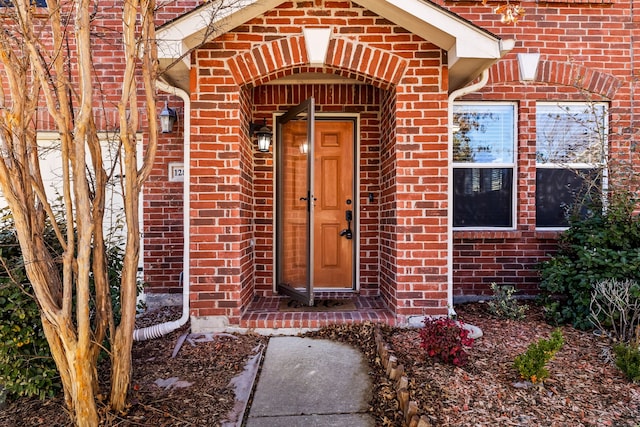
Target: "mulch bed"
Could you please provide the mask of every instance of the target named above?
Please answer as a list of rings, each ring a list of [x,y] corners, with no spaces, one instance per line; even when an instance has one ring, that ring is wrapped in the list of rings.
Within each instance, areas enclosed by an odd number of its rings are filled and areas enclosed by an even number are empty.
[[[485,334],[470,350],[469,363],[461,369],[429,360],[421,349],[418,330],[381,327],[384,338],[405,368],[409,379],[410,399],[418,402],[420,415],[426,415],[435,426],[640,426],[640,387],[628,382],[611,362],[608,342],[592,334],[562,327],[566,343],[549,365],[550,377],[541,387],[521,388],[513,386],[519,379],[512,360],[535,340],[548,337],[553,327],[545,323],[540,309],[532,308],[524,322],[491,318],[483,304],[455,306],[461,320],[481,328]],[[134,344],[134,372],[129,411],[125,414],[104,414],[104,426],[215,426],[222,422],[234,404],[234,392],[229,386],[230,379],[239,374],[256,346],[267,343],[267,338],[251,334],[218,338],[211,342],[185,343],[174,360],[170,356],[183,330],[155,340]],[[400,426],[401,418],[394,387],[382,369],[373,338],[375,324],[331,326],[308,335],[349,343],[362,351],[368,363],[374,387],[370,410],[378,426]],[[69,426],[69,420],[59,398],[45,401],[22,399],[11,403],[0,415],[0,426]],[[144,321],[150,324],[180,316],[178,311],[166,309],[146,315]],[[162,388],[155,381],[171,378],[192,383],[188,388]]]
[[[421,409],[431,420],[434,425],[453,426],[501,425],[506,426],[636,426],[640,424],[640,387],[628,382],[612,362],[609,342],[590,333],[579,331],[569,327],[562,327],[565,344],[549,364],[550,376],[541,387],[519,388],[514,385],[521,381],[513,365],[514,358],[525,351],[530,343],[541,338],[548,338],[554,328],[546,323],[539,308],[533,307],[524,321],[518,321],[493,318],[486,312],[484,304],[470,304],[456,307],[460,319],[481,328],[484,334],[469,352],[469,362],[463,369],[427,360],[420,348],[420,339],[416,330],[394,330],[385,337],[401,363],[405,365],[410,381],[411,399],[418,401]]]
[[[254,349],[260,344],[266,345],[268,338],[253,334],[238,335],[234,338],[222,336],[210,342],[184,343],[175,358],[171,357],[179,337],[189,329],[185,327],[166,336],[153,340],[133,343],[133,376],[129,399],[130,405],[126,414],[108,413],[102,403],[101,409],[104,426],[217,426],[225,419],[235,404],[234,390],[229,385],[231,379],[243,371],[248,357],[254,353]],[[11,403],[0,415],[0,426],[71,426],[61,397],[44,401],[33,399],[21,399]],[[180,317],[180,309],[166,308],[161,310],[148,313],[138,321],[138,327],[143,327]],[[107,381],[107,370],[101,370],[101,380]],[[179,380],[192,385],[181,389]]]

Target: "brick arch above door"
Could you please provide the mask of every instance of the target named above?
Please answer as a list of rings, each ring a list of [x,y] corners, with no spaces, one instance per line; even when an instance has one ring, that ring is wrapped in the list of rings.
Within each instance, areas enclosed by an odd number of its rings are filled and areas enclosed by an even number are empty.
[[[324,65],[334,69],[336,75],[355,79],[383,89],[388,89],[398,84],[403,76],[408,66],[408,61],[396,54],[358,42],[346,39],[330,39]],[[257,86],[265,83],[277,77],[293,74],[296,68],[309,65],[304,36],[298,35],[267,42],[227,59],[227,66],[239,86]]]

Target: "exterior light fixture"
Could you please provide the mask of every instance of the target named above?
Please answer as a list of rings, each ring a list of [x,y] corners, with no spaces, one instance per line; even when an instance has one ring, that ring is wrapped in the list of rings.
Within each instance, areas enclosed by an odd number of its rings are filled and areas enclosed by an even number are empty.
[[[176,110],[168,107],[168,103],[169,102],[165,101],[165,105],[163,109],[159,115],[161,130],[162,133],[170,133],[173,131],[173,127],[177,119],[177,115]]]
[[[250,123],[250,133],[252,136],[255,135],[257,140],[258,150],[261,152],[268,152],[272,141],[272,137],[273,133],[266,125],[266,118],[261,127],[260,124]]]
[[[306,141],[299,146],[300,152],[302,154],[308,154],[308,144]]]

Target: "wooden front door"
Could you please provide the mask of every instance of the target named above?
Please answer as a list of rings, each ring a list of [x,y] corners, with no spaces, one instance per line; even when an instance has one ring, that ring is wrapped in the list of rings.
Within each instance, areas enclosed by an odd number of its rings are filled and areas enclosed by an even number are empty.
[[[294,108],[278,119],[277,164],[277,249],[276,281],[278,291],[289,295],[309,305],[313,305],[313,290],[352,290],[354,285],[355,200],[354,195],[354,144],[355,124],[353,120],[317,119],[313,116],[313,98]]]
[[[355,232],[354,227],[354,181],[353,177],[354,135],[354,122],[349,120],[340,121],[336,120],[316,120],[315,135],[314,170],[315,180],[315,214],[313,219],[314,229],[314,288],[352,289],[353,285],[353,248]],[[347,215],[351,217],[347,222]]]

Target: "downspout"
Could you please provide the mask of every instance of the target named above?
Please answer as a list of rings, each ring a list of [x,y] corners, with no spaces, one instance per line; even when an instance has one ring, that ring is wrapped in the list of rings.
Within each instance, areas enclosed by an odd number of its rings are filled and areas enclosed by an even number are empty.
[[[448,313],[449,317],[454,317],[456,313],[453,306],[453,190],[453,107],[454,101],[458,98],[481,89],[487,84],[489,77],[489,70],[485,69],[482,73],[479,81],[469,86],[464,87],[454,91],[449,95],[448,102],[448,140],[450,143],[448,149],[448,197],[447,242],[447,268],[448,274],[447,299]]]
[[[179,319],[162,323],[139,329],[135,329],[133,333],[134,341],[142,341],[161,337],[185,325],[189,318],[189,314],[190,308],[189,304],[190,274],[189,275],[190,254],[189,250],[190,244],[189,222],[190,214],[190,131],[190,97],[187,92],[179,88],[171,86],[162,81],[157,80],[157,88],[162,91],[179,97],[183,100],[184,108],[184,141],[183,152],[184,172],[183,195],[183,237],[184,243],[183,266],[183,270],[180,276],[183,291],[182,315]]]

